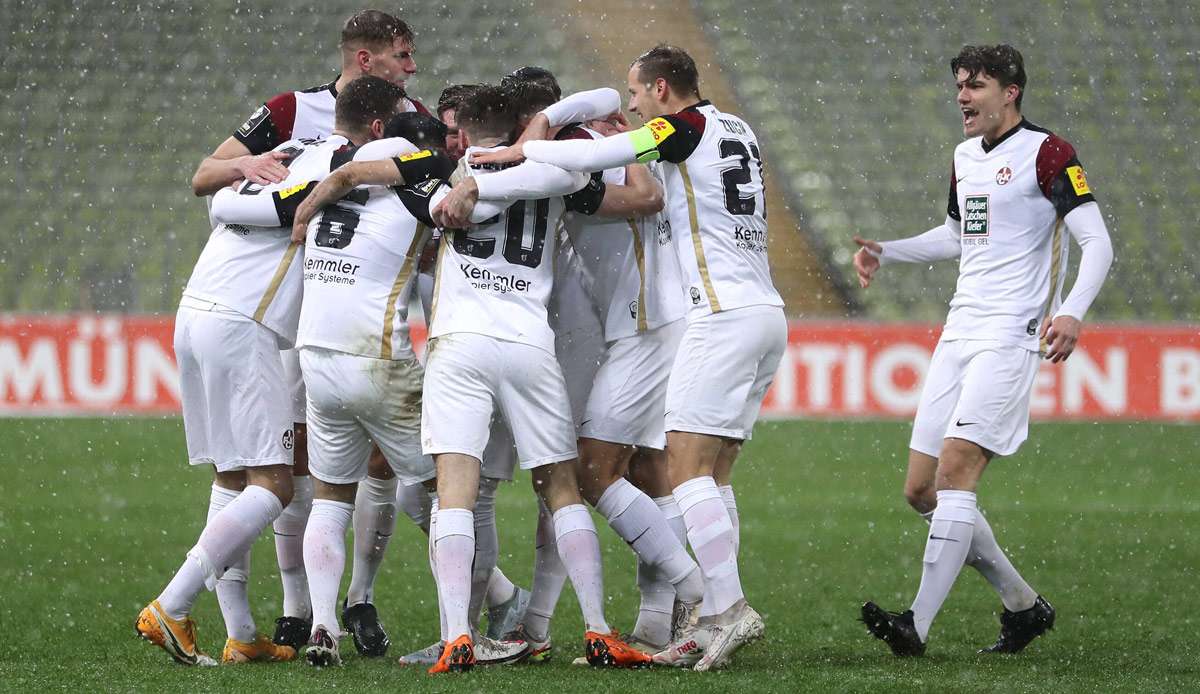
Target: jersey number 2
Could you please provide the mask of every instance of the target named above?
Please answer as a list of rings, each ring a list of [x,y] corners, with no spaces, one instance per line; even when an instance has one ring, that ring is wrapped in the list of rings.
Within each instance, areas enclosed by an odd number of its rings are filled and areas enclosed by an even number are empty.
[[[739,186],[752,183],[750,160],[753,159],[758,172],[759,180],[765,196],[765,187],[762,180],[762,160],[756,143],[749,143],[749,150],[743,141],[732,139],[724,139],[719,142],[719,153],[722,158],[736,156],[740,158],[738,167],[721,172],[726,209],[733,215],[748,216],[754,215],[757,207],[757,197],[754,193],[749,197],[743,197]]]

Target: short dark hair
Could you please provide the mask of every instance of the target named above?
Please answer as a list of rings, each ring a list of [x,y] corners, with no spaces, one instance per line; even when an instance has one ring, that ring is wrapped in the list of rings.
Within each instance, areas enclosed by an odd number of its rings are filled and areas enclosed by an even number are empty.
[[[553,93],[555,102],[562,98],[562,90],[553,73],[546,68],[534,66],[524,66],[513,71],[501,79],[501,87],[510,87],[519,83],[533,83],[548,89]]]
[[[511,94],[514,103],[515,113],[518,121],[532,116],[543,109],[555,103],[559,99],[551,89],[538,82],[529,81],[525,82],[514,82],[502,87]]]
[[[375,9],[366,9],[358,12],[347,19],[342,29],[340,46],[344,47],[355,44],[373,47],[390,46],[397,37],[412,43],[414,36],[411,27],[404,21],[390,14]]]
[[[660,78],[664,79],[673,90],[684,95],[699,94],[699,75],[694,59],[684,49],[660,43],[634,60],[630,67],[637,66],[639,82],[648,84]]]
[[[468,95],[480,86],[473,84],[457,84],[448,86],[442,91],[437,103],[436,112],[440,119],[447,110],[455,110]]]
[[[445,141],[447,133],[447,126],[439,120],[430,115],[417,112],[403,112],[394,115],[386,122],[383,134],[384,138],[397,137],[403,137],[420,149],[441,149],[445,147]]]
[[[951,60],[950,65],[953,75],[961,69],[967,71],[969,79],[977,76],[980,72],[997,80],[1002,88],[1015,84],[1020,90],[1015,101],[1016,108],[1020,112],[1027,78],[1021,53],[1011,45],[1000,44],[993,46],[964,46],[956,57]]]
[[[365,76],[354,79],[338,93],[335,103],[335,127],[357,132],[369,127],[372,121],[378,119],[386,121],[397,112],[399,102],[406,96],[404,88],[377,76]]]
[[[477,138],[507,136],[516,126],[516,105],[512,95],[506,89],[493,85],[481,85],[460,102],[456,115],[459,126]]]

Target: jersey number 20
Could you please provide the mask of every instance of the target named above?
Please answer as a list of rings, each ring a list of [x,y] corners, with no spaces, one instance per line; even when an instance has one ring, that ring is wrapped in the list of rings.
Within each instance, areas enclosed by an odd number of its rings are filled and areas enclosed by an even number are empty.
[[[526,217],[527,201],[519,201],[510,206],[504,214],[506,231],[503,252],[505,260],[512,264],[532,268],[537,268],[541,264],[548,224],[549,199],[540,199],[532,202],[534,207],[534,214],[532,236],[526,244]],[[472,237],[466,230],[453,233],[453,245],[456,251],[464,255],[480,259],[490,258],[495,251],[496,239],[491,237]],[[487,226],[500,222],[499,215],[484,222],[479,226]]]

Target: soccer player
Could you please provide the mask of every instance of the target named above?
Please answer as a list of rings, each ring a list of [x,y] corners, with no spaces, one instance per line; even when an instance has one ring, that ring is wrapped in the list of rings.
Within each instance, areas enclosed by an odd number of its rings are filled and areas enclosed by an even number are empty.
[[[461,158],[465,151],[459,132],[456,116],[458,106],[466,96],[470,94],[478,85],[467,84],[449,85],[442,91],[437,104],[437,117],[448,127],[445,142],[445,152],[452,160],[456,161]]]
[[[236,193],[228,189],[222,193],[263,203],[274,226],[225,223],[222,202],[214,201],[215,228],[186,286],[176,321],[175,348],[180,368],[181,392],[189,459],[194,464],[213,464],[216,477],[207,525],[168,586],[139,615],[135,627],[140,636],[165,649],[176,661],[191,665],[214,664],[196,645],[194,624],[188,615],[199,592],[224,586],[218,593],[229,634],[222,661],[289,660],[297,654],[293,646],[276,644],[257,634],[245,591],[249,547],[264,527],[276,519],[291,500],[293,491],[292,458],[294,435],[286,396],[287,386],[278,349],[294,345],[300,305],[302,252],[290,240],[290,230],[282,226],[314,179],[328,172],[336,150],[347,144],[380,136],[384,119],[395,112],[404,90],[380,78],[366,77],[350,83],[339,96],[335,114],[341,136],[325,141],[289,140],[278,147],[293,178],[266,193],[260,185],[245,181]]]
[[[686,328],[668,380],[666,411],[668,475],[687,526],[687,536],[705,579],[705,594],[697,625],[656,657],[656,661],[703,671],[725,665],[739,648],[763,635],[763,620],[744,598],[737,563],[737,532],[718,485],[729,486],[732,468],[743,441],[749,436],[786,344],[786,323],[780,298],[770,279],[760,147],[749,124],[700,98],[698,72],[692,58],[683,49],[661,45],[636,58],[628,74],[630,110],[648,121],[644,128],[599,140],[519,143],[506,151],[478,156],[478,163],[498,163],[522,158],[587,172],[635,163],[662,160],[668,216],[681,262],[689,307]]]
[[[416,72],[413,30],[401,19],[377,10],[363,10],[350,17],[343,25],[340,42],[342,73],[332,82],[300,91],[289,91],[274,96],[257,109],[238,130],[201,163],[191,182],[196,195],[208,195],[240,178],[259,184],[279,183],[288,175],[273,148],[292,138],[325,139],[333,130],[336,95],[353,80],[365,74],[380,77],[403,87]],[[362,654],[382,656],[389,643],[372,602],[374,581],[394,528],[396,481],[382,455],[375,449],[370,464],[371,475],[362,483],[356,505],[354,565],[344,617]],[[297,353],[290,349],[282,354],[293,405],[296,436],[295,499],[274,524],[275,541],[283,587],[283,615],[277,622],[275,641],[299,648],[309,639],[311,611],[303,563],[302,542],[312,497],[312,483],[308,474],[304,425],[305,397]],[[429,113],[420,102],[405,96],[403,110]]]
[[[556,277],[554,298],[560,324],[587,316],[597,327],[598,354],[585,349],[558,347],[559,359],[569,386],[573,375],[585,374],[578,405],[574,402],[580,451],[579,476],[582,493],[638,555],[642,606],[629,643],[652,654],[663,650],[670,640],[673,608],[677,596],[684,610],[679,619],[684,624],[703,596],[703,579],[665,516],[675,504],[667,486],[654,501],[624,477],[636,452],[645,462],[646,472],[665,471],[663,414],[667,380],[684,325],[685,307],[680,289],[678,263],[667,225],[660,226],[656,215],[663,209],[661,187],[644,166],[637,164],[594,173],[592,178],[605,184],[605,194],[595,216],[572,213],[565,218],[569,242],[563,245],[578,262],[574,277]],[[546,134],[557,140],[601,138],[602,134],[579,123],[562,123],[563,103],[548,105],[553,95],[535,83],[525,91],[545,90],[548,98],[536,105],[549,107],[532,116],[524,141]],[[575,328],[559,341],[587,341],[587,329]],[[536,620],[526,619],[524,637],[539,641]],[[535,595],[534,614],[539,606]]]
[[[978,507],[976,491],[985,468],[994,457],[1014,454],[1027,436],[1030,396],[1041,354],[1053,363],[1068,359],[1078,341],[1083,317],[1100,289],[1113,258],[1108,231],[1072,144],[1024,119],[1020,110],[1027,80],[1021,54],[1009,45],[965,47],[950,63],[966,139],[954,150],[946,222],[922,235],[883,243],[854,238],[860,247],[853,261],[864,289],[882,265],[959,258],[959,277],[947,320],[931,362],[914,423],[904,493],[911,506],[930,523],[919,589],[910,610],[891,614],[870,601],[862,607],[862,617],[872,635],[886,642],[896,656],[923,655],[931,626],[964,563],[975,567],[997,590],[1004,608],[999,639],[984,652],[1015,653],[1054,625],[1055,611],[1012,566]],[[1083,249],[1078,276],[1066,301],[1062,301],[1068,245],[1063,223]]]

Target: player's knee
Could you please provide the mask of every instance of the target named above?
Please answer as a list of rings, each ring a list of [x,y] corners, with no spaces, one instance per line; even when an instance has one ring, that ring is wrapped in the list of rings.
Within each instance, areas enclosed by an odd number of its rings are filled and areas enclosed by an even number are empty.
[[[908,481],[904,487],[904,496],[909,505],[919,513],[928,513],[936,507],[936,495],[933,480],[916,482]]]
[[[944,441],[938,464],[936,484],[936,490],[974,490],[990,455],[976,443],[960,439],[949,438]]]
[[[280,465],[274,465],[263,468],[252,468],[247,471],[247,480],[249,484],[265,488],[277,497],[284,508],[289,505],[292,499],[294,489],[292,471],[290,466]]]

